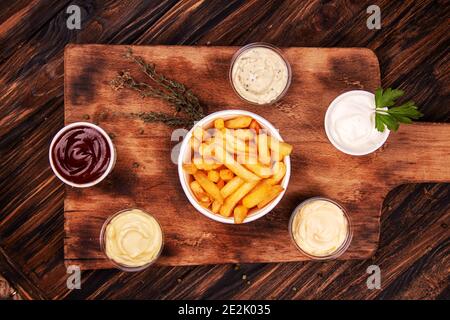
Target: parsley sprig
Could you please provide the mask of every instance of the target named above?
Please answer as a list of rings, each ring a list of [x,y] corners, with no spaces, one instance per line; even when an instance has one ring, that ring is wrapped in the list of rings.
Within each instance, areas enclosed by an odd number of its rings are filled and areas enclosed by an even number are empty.
[[[397,131],[401,122],[402,123],[409,124],[423,116],[423,114],[418,110],[413,101],[409,101],[399,106],[394,106],[396,99],[404,95],[404,91],[396,89],[389,88],[385,90],[378,88],[375,93],[375,103],[376,107],[375,112],[375,126],[378,131],[383,132],[386,127],[390,130]]]

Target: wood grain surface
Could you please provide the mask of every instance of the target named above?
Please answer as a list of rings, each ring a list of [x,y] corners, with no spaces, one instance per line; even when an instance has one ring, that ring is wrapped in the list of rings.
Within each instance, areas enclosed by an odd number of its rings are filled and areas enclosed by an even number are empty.
[[[367,47],[375,52],[380,62],[382,85],[400,88],[406,91],[406,97],[414,100],[425,115],[423,122],[450,122],[448,74],[450,36],[448,32],[449,7],[445,1],[234,1],[32,1],[19,0],[0,2],[0,154],[2,162],[0,170],[0,273],[27,299],[51,298],[56,299],[116,299],[121,298],[172,299],[176,298],[209,299],[227,298],[236,299],[393,299],[449,299],[449,256],[450,186],[446,184],[411,184],[399,186],[388,194],[382,207],[380,242],[376,254],[369,259],[357,261],[303,262],[235,265],[230,264],[181,267],[156,266],[140,273],[128,274],[113,270],[88,271],[82,272],[82,290],[68,290],[66,286],[67,273],[64,263],[64,220],[63,209],[64,187],[51,172],[47,158],[48,146],[52,137],[64,124],[63,57],[64,47],[70,43],[132,44],[140,45],[167,44],[189,45],[238,46],[257,41],[265,41],[281,47]],[[366,26],[366,8],[372,4],[380,5],[383,25],[380,30],[368,30]],[[79,4],[82,14],[82,30],[68,30],[66,26],[68,4]],[[367,290],[367,266],[378,265],[382,273],[381,290]],[[419,180],[426,170],[416,173],[408,170],[405,159],[397,168],[411,174],[410,178]]]
[[[172,151],[179,142],[172,139],[173,128],[158,124],[146,125],[132,114],[169,109],[163,101],[150,98],[144,99],[135,92],[128,90],[118,92],[112,89],[109,83],[120,71],[126,70],[145,81],[145,77],[134,64],[124,57],[127,50],[126,46],[85,45],[67,46],[64,57],[65,111],[65,124],[89,120],[98,124],[112,135],[118,155],[115,169],[104,182],[93,188],[80,189],[66,187],[65,210],[65,253],[66,265],[78,265],[84,269],[112,268],[112,264],[106,259],[99,245],[99,235],[103,222],[112,214],[125,208],[138,207],[154,214],[162,226],[165,236],[165,248],[157,264],[174,266],[229,263],[281,262],[310,260],[297,250],[290,238],[287,226],[292,212],[300,202],[311,196],[325,196],[339,201],[347,208],[352,224],[353,238],[349,248],[339,259],[368,259],[378,246],[381,203],[392,186],[400,183],[436,181],[450,182],[450,143],[450,125],[419,124],[403,128],[380,150],[366,157],[353,157],[341,153],[328,142],[323,125],[326,109],[333,99],[341,93],[355,88],[373,91],[380,86],[378,59],[371,50],[356,48],[288,48],[282,49],[292,68],[293,78],[288,94],[276,105],[268,107],[253,106],[240,100],[229,85],[228,72],[231,60],[238,47],[166,46],[132,46],[133,53],[155,64],[160,72],[182,83],[189,83],[190,87],[207,106],[209,113],[225,109],[245,109],[261,115],[279,129],[284,139],[293,145],[291,181],[282,202],[268,215],[256,222],[243,225],[224,225],[208,219],[198,213],[189,203],[180,186],[176,165],[171,161]]]

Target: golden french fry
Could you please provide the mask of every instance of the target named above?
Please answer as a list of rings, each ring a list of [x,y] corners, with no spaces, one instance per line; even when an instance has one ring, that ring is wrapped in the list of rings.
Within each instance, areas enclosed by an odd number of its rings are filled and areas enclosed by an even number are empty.
[[[204,170],[208,171],[211,170],[216,170],[222,166],[222,164],[216,162],[214,158],[209,158],[207,157],[203,158],[199,155],[194,155],[193,162],[193,163],[197,168],[199,170]]]
[[[244,141],[237,138],[230,129],[226,129],[225,134],[224,133],[223,137],[225,140],[226,149],[229,153],[233,154],[237,152],[244,152],[248,151],[248,147]]]
[[[271,160],[274,161],[282,161],[284,160],[284,156],[278,151],[275,151],[271,149]]]
[[[220,201],[214,200],[216,201],[213,201],[211,209],[213,213],[219,213],[219,212],[221,205],[219,202]]]
[[[226,198],[224,203],[220,209],[220,214],[224,216],[229,217],[232,213],[234,208],[243,197],[254,188],[257,183],[257,181],[252,181],[250,182],[246,182],[240,186],[237,190],[228,197]]]
[[[225,181],[229,181],[229,180],[233,179],[234,175],[234,174],[231,170],[227,169],[223,169],[219,171],[220,178]]]
[[[260,209],[264,207],[277,197],[284,189],[284,188],[279,185],[275,185],[270,189],[270,193],[266,195],[266,198],[257,204],[257,207]]]
[[[236,224],[240,224],[244,221],[248,214],[248,209],[245,207],[241,205],[240,205],[234,208],[234,220]]]
[[[220,129],[219,130],[224,128],[225,126],[224,120],[220,118],[218,120],[217,118],[214,122],[214,126],[216,129]]]
[[[210,138],[210,134],[204,130],[204,129],[199,126],[198,126],[194,128],[193,133],[193,137],[194,137],[201,142]]]
[[[271,136],[268,140],[268,144],[270,149],[272,150],[274,154],[278,154],[281,159],[288,155],[292,152],[293,146],[287,143],[281,141]]]
[[[205,143],[202,143],[199,148],[198,151],[200,155],[204,158],[211,158],[213,153],[214,147],[213,145]]]
[[[259,134],[259,132],[261,128],[257,121],[253,119],[250,124],[249,127],[251,129],[257,133],[255,134]]]
[[[190,145],[192,150],[195,152],[198,152],[198,150],[201,144],[201,142],[193,136],[192,136],[189,142]]]
[[[200,205],[201,205],[206,208],[210,208],[208,207],[210,206],[212,202],[210,198],[209,197],[207,201],[199,201]]]
[[[224,198],[226,198],[238,189],[244,182],[240,177],[236,176],[235,177],[228,181],[222,189],[221,187],[221,193]]]
[[[258,153],[257,144],[254,138],[248,142],[248,154],[246,154],[245,162],[239,162],[241,163],[254,164],[258,163]],[[238,160],[240,160],[239,157]]]
[[[206,163],[202,166],[205,168],[203,169],[207,171],[212,170],[216,170],[220,168],[221,166],[222,168],[222,164],[218,163],[217,163],[211,162],[213,163]],[[210,160],[213,161],[213,159]]]
[[[207,175],[209,180],[215,183],[217,183],[219,180],[220,179],[219,172],[215,170],[210,170],[209,172],[208,170],[208,175]]]
[[[205,167],[207,163],[211,163],[210,162],[206,162],[199,154],[195,154],[192,160],[193,163],[198,170],[205,170]]]
[[[237,129],[235,130],[234,131],[234,136],[239,139],[244,141],[251,140],[255,137],[255,131],[250,129]]]
[[[197,193],[199,194],[205,191],[203,189],[198,182],[194,180],[190,184],[190,186],[192,190],[195,194]]]
[[[197,181],[192,181],[190,185],[191,189],[193,192],[196,198],[201,202],[208,202],[210,199],[203,189]]]
[[[265,132],[261,132],[258,136],[258,155],[259,161],[263,164],[269,164],[271,160],[271,156],[269,150],[268,141],[268,137],[266,133]]]
[[[271,177],[274,173],[274,171],[271,167],[263,165],[259,163],[245,163],[244,166],[260,177],[263,178],[267,178]]]
[[[241,116],[225,121],[225,127],[231,129],[237,129],[244,128],[248,128],[252,120],[252,118],[248,116]]]
[[[189,174],[193,174],[197,172],[198,169],[197,168],[194,164],[183,164],[182,166],[184,171]]]
[[[265,199],[270,192],[272,185],[271,185],[265,181],[262,181],[251,192],[243,198],[242,203],[245,207],[250,208],[248,209],[252,208]]]
[[[267,181],[268,183],[273,185],[277,184],[282,180],[286,173],[286,165],[283,163],[285,162],[276,162],[273,167],[274,173],[274,174],[271,178],[267,179]]]
[[[220,203],[223,203],[223,198],[220,192],[220,190],[216,185],[216,184],[209,180],[205,173],[201,171],[197,171],[194,175],[193,173],[194,178],[207,193]]]
[[[261,178],[245,168],[234,159],[234,157],[227,152],[222,148],[217,148],[216,146],[215,152],[215,156],[218,161],[223,164],[234,173],[242,178],[247,181],[257,181],[261,179]]]
[[[219,189],[222,189],[225,185],[225,181],[221,179],[216,183],[216,184]]]

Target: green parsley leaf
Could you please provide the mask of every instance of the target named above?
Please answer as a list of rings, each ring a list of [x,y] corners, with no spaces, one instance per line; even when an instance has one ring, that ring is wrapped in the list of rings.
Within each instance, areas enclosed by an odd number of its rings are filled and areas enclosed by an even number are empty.
[[[384,91],[383,90],[382,88],[378,88],[376,91],[375,95],[375,99],[376,105],[377,108],[390,107],[394,105],[396,99],[404,95],[404,91],[395,89],[389,88]]]
[[[397,131],[401,122],[402,123],[409,124],[423,116],[423,115],[415,105],[413,101],[409,101],[399,106],[394,106],[396,99],[404,95],[404,91],[390,88],[383,90],[382,88],[378,88],[375,93],[375,103],[376,107],[375,112],[375,126],[378,131],[383,132],[386,127],[390,130]]]

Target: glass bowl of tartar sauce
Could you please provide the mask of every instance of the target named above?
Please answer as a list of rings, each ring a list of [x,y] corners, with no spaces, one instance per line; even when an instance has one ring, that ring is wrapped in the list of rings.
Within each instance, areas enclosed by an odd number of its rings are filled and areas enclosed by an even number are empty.
[[[160,256],[162,252],[164,244],[164,239],[162,229],[158,221],[150,214],[140,209],[134,208],[122,210],[110,216],[103,224],[100,235],[100,246],[108,260],[117,268],[123,271],[131,272],[140,271],[152,265]]]
[[[347,212],[343,206],[333,200],[322,197],[313,197],[302,202],[294,209],[289,222],[289,232],[294,243],[298,250],[305,255],[314,260],[326,260],[335,259],[344,253],[351,243],[353,233],[351,221]]]
[[[292,74],[290,64],[279,49],[269,44],[259,42],[249,44],[238,50],[233,56],[229,72],[229,77],[231,85],[236,94],[243,100],[252,104],[259,105],[267,105],[272,104],[280,100],[286,93],[290,85]]]

